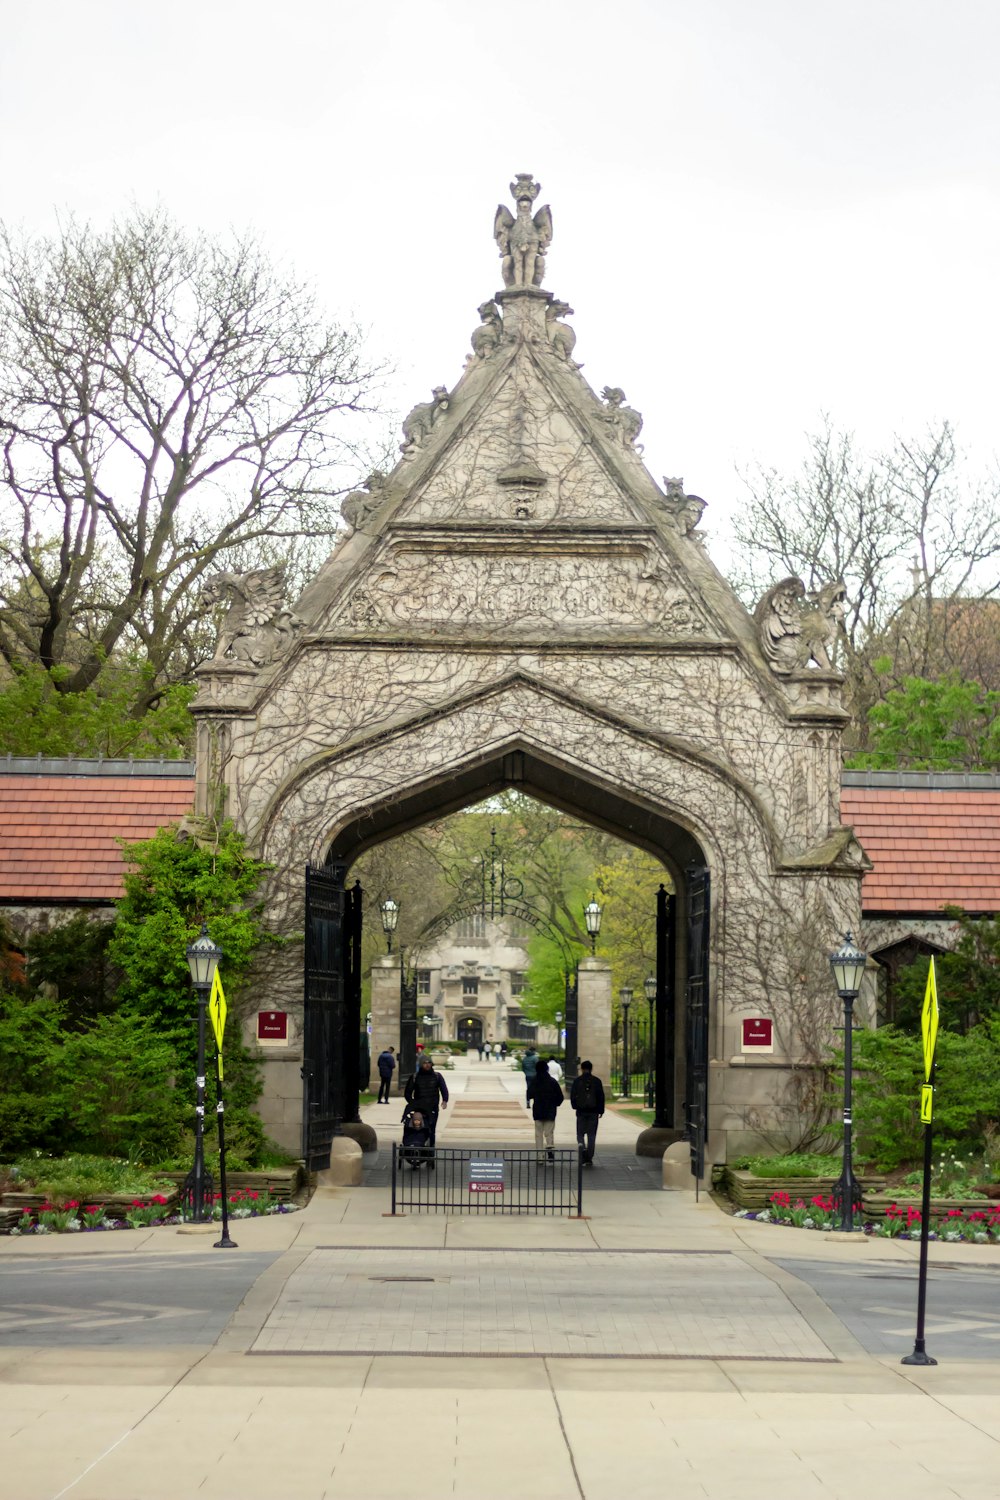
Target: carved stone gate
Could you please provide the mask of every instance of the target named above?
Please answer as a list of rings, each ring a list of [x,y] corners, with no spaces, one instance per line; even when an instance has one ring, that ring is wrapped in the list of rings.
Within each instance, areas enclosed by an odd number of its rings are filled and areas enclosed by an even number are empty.
[[[538,185],[522,174],[512,186],[516,210],[499,209],[494,224],[505,288],[483,304],[463,373],[406,418],[400,459],[390,474],[375,473],[341,506],[346,524],[328,560],[291,609],[283,605],[273,570],[230,582],[234,600],[216,658],[201,669],[197,701],[199,810],[207,816],[223,804],[273,870],[268,893],[270,917],[291,936],[307,930],[302,869],[349,866],[365,848],[512,784],[655,853],[673,877],[676,919],[659,965],[665,1005],[673,1016],[674,1075],[659,1053],[658,1122],[699,1133],[706,1163],[782,1127],[788,1070],[801,1051],[794,1004],[799,960],[789,934],[805,925],[822,945],[858,921],[863,852],[839,819],[841,681],[828,656],[843,596],[838,584],[809,601],[800,579],[781,580],[750,615],[713,565],[699,526],[706,505],[676,478],[657,483],[641,462],[640,418],[614,385],[596,395],[576,362],[569,307],[541,287],[553,223],[548,208],[533,210]],[[303,1119],[302,1067],[318,1055],[307,1035],[302,955],[290,946],[260,975],[259,1002],[291,1016],[287,1048],[266,1050],[265,1121],[270,1134],[298,1149]],[[742,1053],[740,1020],[743,1015],[774,1015],[776,1051],[765,1057]]]

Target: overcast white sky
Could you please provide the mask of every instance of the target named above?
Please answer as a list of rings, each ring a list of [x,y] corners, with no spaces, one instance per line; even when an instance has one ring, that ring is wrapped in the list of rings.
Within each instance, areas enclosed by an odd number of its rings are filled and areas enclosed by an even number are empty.
[[[460,375],[478,304],[501,286],[491,218],[515,172],[533,171],[556,222],[545,285],[574,306],[578,358],[591,385],[620,384],[644,417],[645,459],[654,476],[679,475],[708,501],[713,554],[725,564],[727,519],[740,496],[734,467],[755,457],[783,468],[796,463],[821,410],[875,443],[948,415],[981,465],[995,456],[1000,245],[1000,4],[995,0],[512,0],[375,0],[266,4],[259,0],[178,0],[156,7],[129,0],[50,0],[31,6],[5,1],[0,56],[0,192],[7,221],[45,232],[65,207],[102,222],[137,199],[211,231],[248,227],[317,284],[332,310],[353,310],[370,327],[373,350],[396,363],[388,399],[401,412]]]

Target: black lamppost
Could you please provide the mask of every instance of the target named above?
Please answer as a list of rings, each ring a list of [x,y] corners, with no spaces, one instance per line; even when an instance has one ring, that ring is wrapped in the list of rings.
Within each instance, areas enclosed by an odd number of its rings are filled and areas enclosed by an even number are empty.
[[[392,951],[392,936],[397,926],[399,914],[399,905],[390,897],[380,904],[380,910],[383,929],[387,939],[387,951],[390,955]]]
[[[198,1009],[197,1014],[196,1106],[194,1163],[190,1179],[190,1193],[194,1222],[203,1224],[206,1220],[205,1208],[206,1184],[204,1161],[205,1058],[207,1004],[222,951],[214,944],[203,922],[200,935],[186,950],[192,985],[196,992]]]
[[[584,908],[584,913],[587,931],[590,937],[592,948],[592,955],[596,954],[596,940],[600,931],[603,907],[596,901],[596,896],[592,896],[591,902]]]
[[[843,1119],[843,1162],[841,1174],[833,1190],[834,1206],[841,1211],[840,1230],[853,1232],[855,1211],[860,1210],[862,1193],[853,1172],[852,1159],[852,1067],[853,1005],[861,987],[868,956],[854,944],[852,933],[847,931],[842,947],[829,956],[838,993],[844,1004],[844,1096]]]
[[[554,1017],[557,1033],[557,1038],[556,1047],[559,1048],[562,1044],[562,1030],[563,1012],[559,1010],[555,1010]]]
[[[655,1108],[655,1094],[654,1045],[654,1011],[657,988],[657,982],[654,974],[650,974],[646,979],[643,986],[648,1008],[647,1056],[646,1107],[651,1110]]]
[[[624,1098],[630,1097],[631,1086],[630,1073],[629,1040],[629,1015],[633,992],[629,986],[621,987],[619,994],[622,1019],[623,1049],[622,1074],[622,1084],[621,1093]]]

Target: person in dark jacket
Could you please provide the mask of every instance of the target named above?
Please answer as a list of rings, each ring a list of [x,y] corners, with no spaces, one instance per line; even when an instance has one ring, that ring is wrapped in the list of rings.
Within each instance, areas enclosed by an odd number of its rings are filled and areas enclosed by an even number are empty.
[[[380,1053],[377,1059],[377,1065],[380,1081],[377,1103],[390,1103],[390,1088],[396,1065],[394,1050],[390,1045]]]
[[[426,1053],[421,1056],[417,1071],[406,1083],[405,1094],[408,1110],[419,1110],[429,1131],[429,1145],[434,1147],[439,1109],[446,1109],[449,1097],[447,1085],[442,1075],[434,1069],[430,1055]]]
[[[550,1076],[547,1062],[539,1061],[535,1070],[534,1078],[528,1083],[527,1098],[532,1110],[538,1163],[543,1166],[546,1161],[554,1161],[554,1126],[558,1109],[564,1101],[563,1091],[558,1083]],[[543,1147],[547,1150],[547,1157],[541,1154]]]
[[[583,1149],[583,1165],[592,1165],[594,1156],[598,1123],[605,1110],[605,1099],[602,1081],[593,1074],[593,1064],[589,1061],[581,1061],[580,1072],[571,1087],[570,1101],[576,1115],[577,1142]]]
[[[413,1169],[419,1169],[426,1161],[430,1167],[434,1165],[430,1160],[431,1150],[430,1132],[420,1111],[414,1110],[405,1117],[400,1152],[400,1159],[408,1163]]]
[[[532,1046],[525,1054],[522,1060],[521,1067],[525,1076],[526,1086],[529,1091],[526,1097],[526,1103],[530,1104],[530,1087],[534,1079],[539,1056],[536,1049]]]

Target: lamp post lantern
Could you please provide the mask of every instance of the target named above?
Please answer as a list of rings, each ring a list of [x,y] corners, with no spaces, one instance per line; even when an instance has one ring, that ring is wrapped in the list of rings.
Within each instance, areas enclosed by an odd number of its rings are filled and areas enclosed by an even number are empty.
[[[563,1012],[557,1009],[554,1014],[554,1018],[557,1031],[557,1047],[561,1045],[563,1040],[562,1032]]]
[[[390,897],[380,904],[380,910],[382,925],[387,941],[387,953],[392,954],[392,936],[397,926],[399,914],[399,905]]]
[[[619,990],[619,995],[622,1018],[623,1049],[622,1070],[622,1084],[621,1091],[622,1097],[628,1098],[631,1091],[629,1045],[629,1016],[633,993],[631,987],[624,986]]]
[[[197,1043],[195,1143],[193,1169],[189,1179],[194,1222],[202,1223],[206,1221],[205,1207],[206,1185],[204,1162],[205,1058],[207,1003],[222,952],[213,942],[203,922],[199,937],[185,949],[192,984],[197,996]]]
[[[647,1058],[646,1107],[652,1110],[655,1106],[654,1034],[655,1036],[654,1011],[657,989],[657,983],[655,974],[650,974],[644,982],[643,986],[648,1009],[648,1025],[646,1050]]]
[[[854,1214],[861,1208],[861,1189],[853,1173],[852,1158],[852,1070],[853,1006],[861,987],[868,956],[855,945],[852,934],[848,931],[842,946],[829,957],[837,990],[844,1007],[844,1095],[843,1118],[843,1162],[841,1174],[833,1190],[834,1207],[840,1210],[840,1231],[852,1232],[854,1227]]]
[[[596,896],[592,896],[591,902],[584,908],[584,914],[587,931],[590,937],[592,948],[592,955],[596,954],[596,942],[600,929],[603,910],[601,906],[596,900]]]

